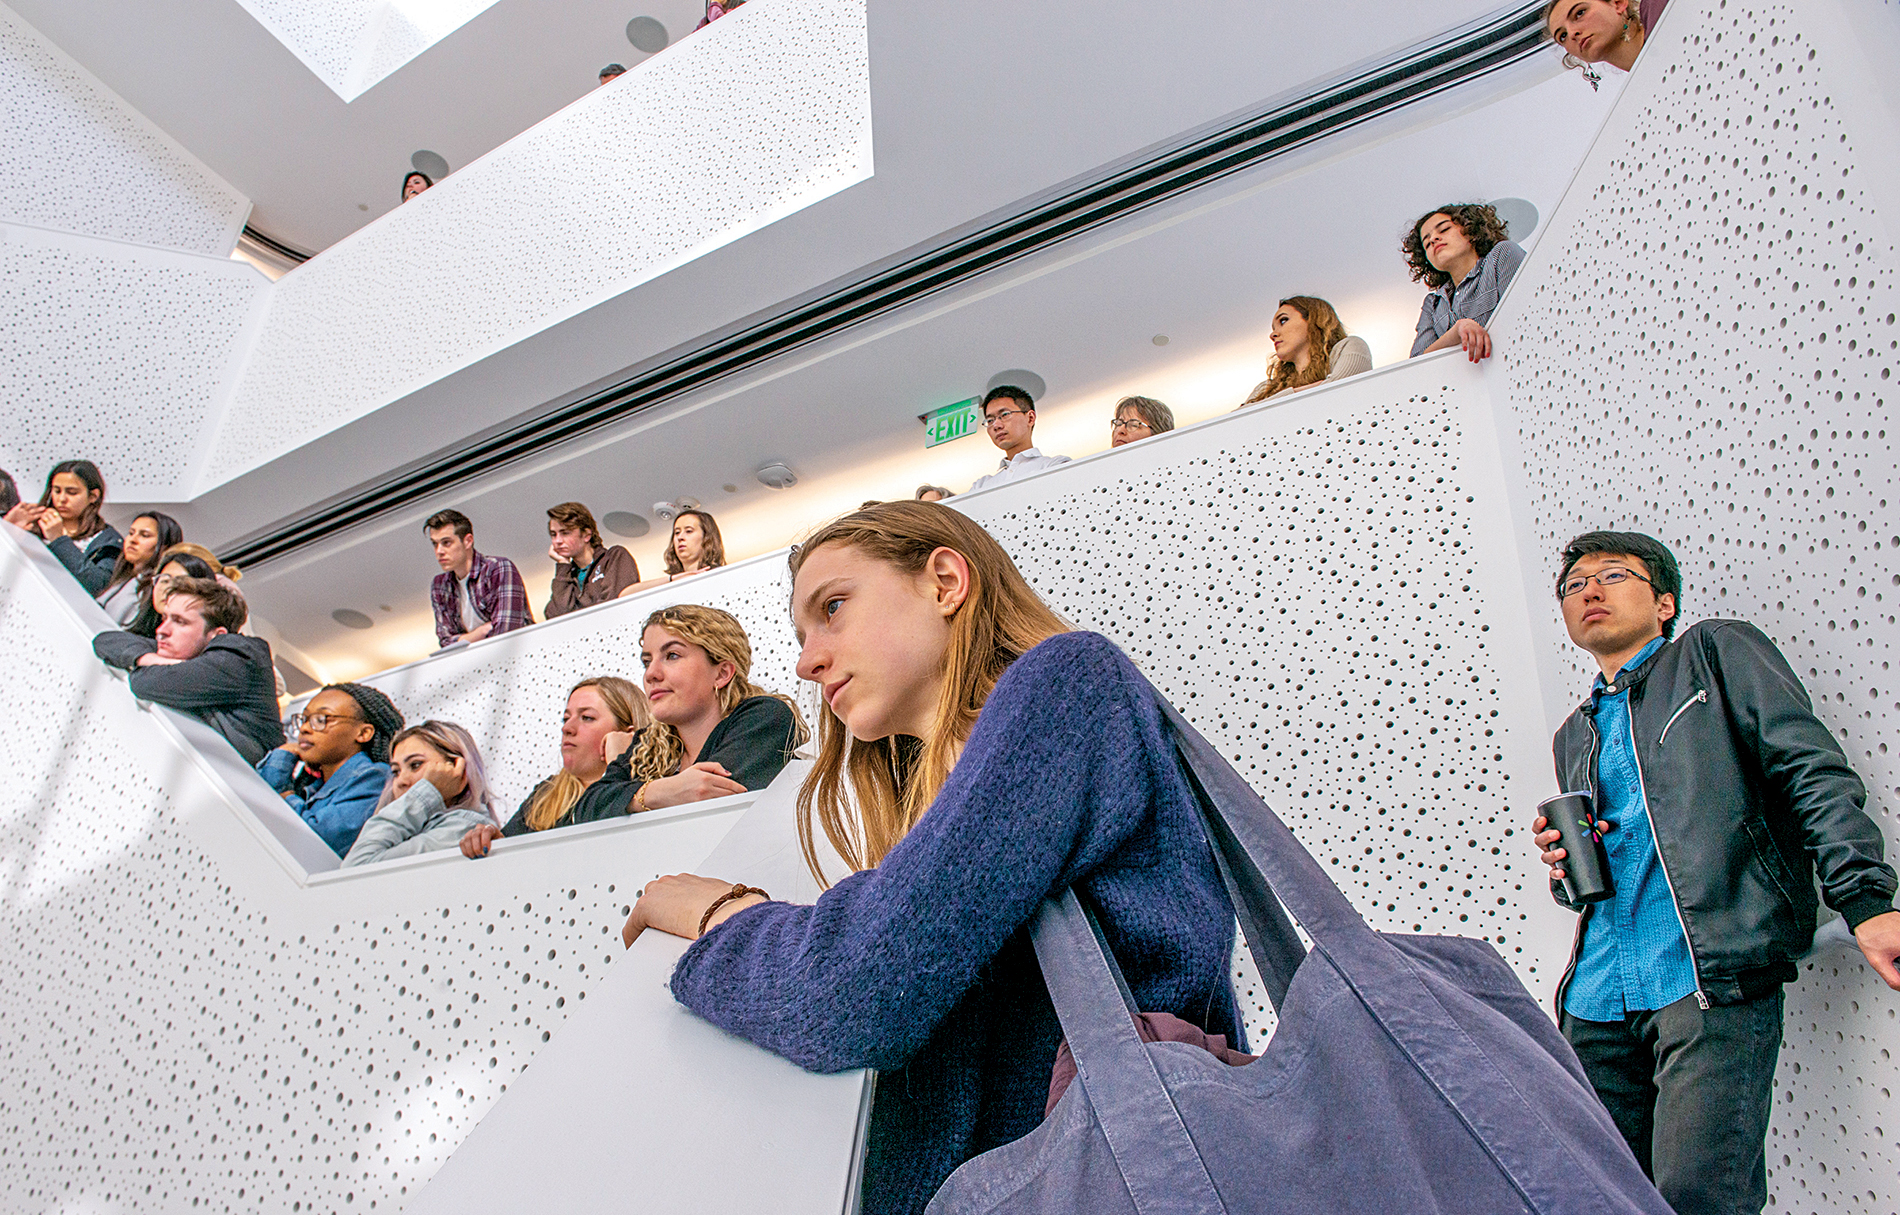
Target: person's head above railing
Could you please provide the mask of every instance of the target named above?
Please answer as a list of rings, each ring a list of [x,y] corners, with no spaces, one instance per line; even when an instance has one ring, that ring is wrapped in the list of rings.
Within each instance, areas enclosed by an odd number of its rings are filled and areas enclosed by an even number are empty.
[[[1630,71],[1668,0],[1550,0],[1544,11],[1545,34],[1561,52],[1565,68],[1581,71],[1594,90],[1601,83],[1593,65],[1605,63],[1624,72]]]
[[[1298,295],[1281,300],[1272,317],[1270,339],[1273,350],[1267,361],[1268,377],[1254,388],[1242,405],[1248,405],[1319,383],[1341,379],[1372,369],[1370,349],[1362,338],[1351,336],[1330,302],[1314,296]]]
[[[673,522],[671,536],[664,558],[665,567],[670,576],[679,577],[717,568],[726,564],[724,541],[715,518],[705,510],[691,508],[680,512]]]

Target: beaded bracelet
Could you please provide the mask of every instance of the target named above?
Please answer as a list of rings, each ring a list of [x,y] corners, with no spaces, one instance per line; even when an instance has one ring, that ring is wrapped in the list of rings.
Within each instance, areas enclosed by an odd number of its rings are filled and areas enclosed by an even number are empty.
[[[713,915],[728,902],[754,894],[759,895],[769,900],[771,896],[765,890],[741,884],[735,884],[732,889],[719,897],[706,909],[699,924],[696,936],[703,936]]]

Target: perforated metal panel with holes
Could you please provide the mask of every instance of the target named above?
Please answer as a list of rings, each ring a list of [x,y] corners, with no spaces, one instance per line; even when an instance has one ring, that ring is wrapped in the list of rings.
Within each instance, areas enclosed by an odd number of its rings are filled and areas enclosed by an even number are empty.
[[[1679,0],[1515,288],[1517,312],[1502,324],[1499,379],[1522,460],[1528,548],[1545,560],[1573,533],[1597,526],[1650,531],[1675,548],[1685,576],[1684,618],[1731,617],[1759,624],[1780,646],[1863,779],[1893,859],[1900,780],[1893,663],[1900,582],[1900,485],[1895,482],[1894,373],[1900,354],[1892,200],[1877,178],[1900,150],[1871,88],[1862,48],[1842,36],[1852,3]],[[1900,1001],[1854,953],[1834,948],[1808,964],[1789,993],[1770,1144],[1771,1210],[1900,1211],[1900,1067],[1895,1064]],[[1587,690],[1589,673],[1568,646],[1545,581],[1535,602],[1554,711],[1564,712]]]
[[[683,263],[871,175],[871,141],[867,17],[863,0],[815,0],[742,10],[653,59],[611,89],[595,91],[277,282],[270,313],[207,465],[202,488],[212,487]],[[391,289],[390,267],[404,266],[400,290]]]
[[[8,116],[0,135],[0,221],[224,257],[230,253],[250,207],[249,201],[71,60],[6,6],[0,4],[0,112]]]

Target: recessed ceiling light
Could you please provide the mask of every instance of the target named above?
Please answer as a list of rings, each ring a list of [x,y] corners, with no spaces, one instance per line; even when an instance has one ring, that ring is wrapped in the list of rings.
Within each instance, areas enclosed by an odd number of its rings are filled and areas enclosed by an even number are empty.
[[[1036,401],[1040,401],[1046,392],[1046,385],[1042,377],[1026,369],[1017,368],[1002,371],[991,377],[985,388],[986,392],[1005,385],[1012,385],[1023,389]]]
[[[738,493],[738,487],[733,484],[724,484],[722,487],[725,492],[730,493]]]
[[[411,160],[412,168],[429,176],[432,181],[439,183],[450,174],[450,167],[445,158],[436,152],[425,149],[412,154]]]
[[[639,16],[630,20],[626,28],[626,37],[635,48],[645,53],[655,53],[666,48],[669,42],[669,36],[663,23],[650,16]]]
[[[359,203],[358,206],[359,211],[365,211],[365,212],[369,209],[367,204]]]
[[[368,629],[372,627],[374,622],[370,617],[363,613],[352,609],[338,608],[331,613],[332,619],[341,625],[354,629]]]
[[[651,529],[651,524],[645,517],[628,511],[611,511],[602,517],[601,522],[607,530],[622,537],[636,538],[646,535]]]
[[[1170,339],[1168,335],[1164,334],[1155,334],[1152,339],[1152,343],[1158,347],[1165,346],[1169,343]]]
[[[776,490],[789,488],[797,483],[798,478],[794,471],[782,462],[770,462],[757,469],[756,475],[758,480],[769,488]]]

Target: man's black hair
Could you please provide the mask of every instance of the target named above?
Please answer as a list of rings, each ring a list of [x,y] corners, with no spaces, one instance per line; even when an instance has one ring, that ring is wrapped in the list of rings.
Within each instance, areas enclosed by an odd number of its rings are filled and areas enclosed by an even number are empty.
[[[1033,399],[1027,391],[1015,385],[1000,385],[987,392],[981,403],[981,411],[986,414],[988,405],[997,400],[1007,398],[1018,402],[1024,412],[1033,411],[1035,407]]]
[[[431,515],[424,524],[425,533],[445,527],[453,527],[457,536],[463,538],[472,537],[472,522],[461,512],[451,509],[443,509]]]
[[[1672,552],[1658,540],[1640,532],[1593,531],[1581,534],[1570,541],[1562,551],[1562,566],[1556,581],[1558,592],[1574,567],[1585,555],[1604,554],[1632,557],[1641,562],[1648,574],[1654,595],[1670,594],[1674,598],[1675,612],[1662,626],[1664,638],[1672,637],[1682,610],[1682,581],[1679,566]]]

